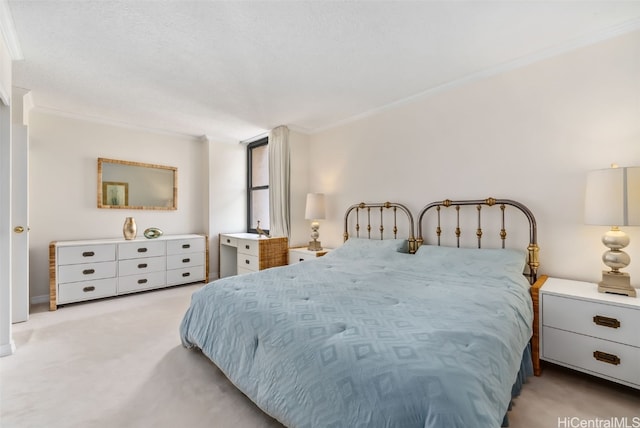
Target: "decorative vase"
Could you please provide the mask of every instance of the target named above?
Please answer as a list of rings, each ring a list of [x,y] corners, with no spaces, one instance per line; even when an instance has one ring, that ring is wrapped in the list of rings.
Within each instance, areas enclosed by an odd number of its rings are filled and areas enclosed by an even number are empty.
[[[131,240],[135,238],[137,233],[137,228],[134,217],[126,217],[123,227],[123,234],[125,239],[127,240]]]

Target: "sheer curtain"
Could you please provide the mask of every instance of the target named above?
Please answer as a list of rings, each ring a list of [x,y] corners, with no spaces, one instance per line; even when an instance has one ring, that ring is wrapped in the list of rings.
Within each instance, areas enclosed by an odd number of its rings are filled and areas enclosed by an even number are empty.
[[[270,223],[270,236],[285,237],[290,238],[290,160],[289,137],[289,129],[285,126],[280,126],[271,130],[269,134],[269,201]]]

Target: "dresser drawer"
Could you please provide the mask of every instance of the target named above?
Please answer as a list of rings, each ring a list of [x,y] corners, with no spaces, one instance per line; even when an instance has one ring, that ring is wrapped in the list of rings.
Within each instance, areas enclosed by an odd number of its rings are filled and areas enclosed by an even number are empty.
[[[239,254],[243,254],[249,255],[258,256],[259,252],[259,241],[257,240],[238,239],[237,246],[237,250]]]
[[[167,273],[167,285],[185,284],[192,282],[204,281],[205,277],[205,266],[194,266],[184,268],[168,270]]]
[[[98,279],[111,278],[116,276],[116,264],[115,260],[110,262],[79,264],[59,266],[58,271],[58,283],[67,283],[85,281],[89,281]]]
[[[167,241],[167,255],[183,254],[188,253],[200,252],[204,253],[205,249],[205,239],[195,238],[197,239],[182,239]]]
[[[118,260],[146,257],[164,256],[166,254],[165,249],[166,249],[164,241],[134,241],[134,242],[118,244]]]
[[[116,260],[116,247],[115,243],[110,245],[94,245],[72,246],[58,247],[57,261],[58,265],[63,265],[98,262],[111,261]]]
[[[640,347],[640,310],[612,305],[552,295],[543,294],[542,311],[542,322],[544,326],[554,327],[569,331],[626,344]]]
[[[549,327],[543,327],[542,335],[543,339],[542,347],[543,359],[596,374],[610,377],[619,380],[632,383],[640,386],[640,348],[633,347],[592,337],[577,334]],[[614,357],[619,358],[619,365],[601,361],[594,357],[594,352],[604,353],[605,360]]]
[[[244,269],[252,271],[259,271],[259,260],[258,256],[249,255],[243,254],[238,254],[237,262],[238,272],[240,269]]]
[[[64,284],[60,284],[57,295],[57,304],[62,304],[113,296],[117,294],[116,278],[107,278],[109,279],[104,279],[80,282]]]
[[[167,269],[174,269],[186,267],[205,265],[205,255],[201,252],[202,253],[182,254],[172,255],[167,257]]]
[[[118,262],[118,275],[123,276],[146,273],[148,272],[165,271],[166,269],[166,257],[152,257],[150,258],[143,258],[122,260]]]
[[[160,272],[151,272],[135,275],[123,276],[118,279],[118,285],[117,290],[119,294],[129,293],[149,289],[162,287],[166,285],[166,275],[164,271]]]
[[[245,268],[238,267],[237,272],[238,275],[250,273],[252,273],[256,271]]]
[[[221,235],[220,240],[220,244],[233,247],[237,247],[238,245],[238,239],[234,237],[232,237]]]

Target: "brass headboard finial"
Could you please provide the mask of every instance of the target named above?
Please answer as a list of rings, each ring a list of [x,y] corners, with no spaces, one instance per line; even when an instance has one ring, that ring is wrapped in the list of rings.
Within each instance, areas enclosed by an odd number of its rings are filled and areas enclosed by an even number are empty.
[[[492,206],[496,204],[496,199],[491,197],[490,197],[485,200],[485,204],[489,206]]]

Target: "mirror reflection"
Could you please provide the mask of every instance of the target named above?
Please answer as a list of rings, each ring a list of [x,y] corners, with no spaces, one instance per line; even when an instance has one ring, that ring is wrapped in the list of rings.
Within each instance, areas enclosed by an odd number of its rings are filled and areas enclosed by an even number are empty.
[[[166,166],[102,158],[98,158],[98,208],[148,209],[167,210],[177,210],[177,168]]]

